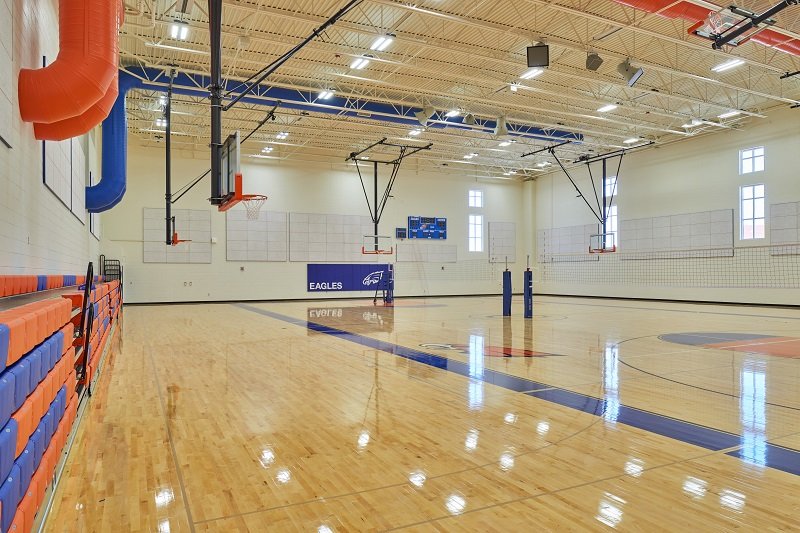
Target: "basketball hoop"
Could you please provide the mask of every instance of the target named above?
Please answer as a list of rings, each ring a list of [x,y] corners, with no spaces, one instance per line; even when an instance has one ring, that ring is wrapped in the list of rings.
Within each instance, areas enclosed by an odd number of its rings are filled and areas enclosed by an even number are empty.
[[[361,251],[363,255],[394,255],[394,247],[392,244],[390,236],[365,235],[363,238]]]
[[[258,220],[261,209],[269,197],[262,195],[243,195],[240,201],[245,207],[248,220]]]
[[[222,212],[226,212],[236,205],[240,203],[244,204],[246,211],[248,220],[258,220],[261,209],[268,199],[267,196],[259,194],[242,194],[242,184],[243,178],[241,173],[236,173],[234,183],[234,188],[229,198],[223,201],[218,207],[218,211]]]

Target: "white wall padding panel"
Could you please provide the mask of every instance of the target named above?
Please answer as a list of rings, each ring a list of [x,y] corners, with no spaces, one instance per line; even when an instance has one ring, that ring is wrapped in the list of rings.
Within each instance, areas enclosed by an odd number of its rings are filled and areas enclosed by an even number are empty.
[[[175,226],[180,240],[189,240],[174,246],[170,246],[165,243],[166,238],[165,209],[144,208],[143,218],[144,228],[144,244],[143,263],[211,263],[211,212],[207,210],[181,209],[172,210],[172,214],[176,218]]]
[[[374,231],[370,218],[365,216],[304,213],[289,213],[289,260],[293,262],[367,262],[374,261],[374,256],[363,255],[361,251],[364,235],[373,235]]]
[[[734,213],[732,209],[725,209],[640,219],[621,220],[619,230],[619,251],[624,258],[637,259],[658,259],[660,252],[668,253],[668,258],[675,258],[675,251],[686,251],[689,257],[697,257],[697,251],[709,251],[730,250],[734,244]]]
[[[510,264],[516,262],[516,224],[512,222],[488,222],[488,232],[489,244],[488,248],[489,256],[489,261],[493,263],[505,263],[506,259]]]
[[[544,262],[549,261],[552,256],[564,254],[584,254],[588,253],[591,235],[599,233],[598,225],[594,224],[545,229],[537,232],[537,253],[539,262]]]
[[[397,262],[443,263],[457,263],[457,246],[426,241],[417,241],[415,242],[399,243],[396,248],[397,258]]]
[[[284,262],[288,260],[288,213],[282,212],[261,210],[257,220],[248,220],[246,212],[243,206],[239,205],[226,212],[227,261],[249,261]]]
[[[800,202],[791,202],[789,203],[771,204],[770,209],[769,227],[770,229],[770,243],[774,245],[787,244],[795,244],[800,243]]]

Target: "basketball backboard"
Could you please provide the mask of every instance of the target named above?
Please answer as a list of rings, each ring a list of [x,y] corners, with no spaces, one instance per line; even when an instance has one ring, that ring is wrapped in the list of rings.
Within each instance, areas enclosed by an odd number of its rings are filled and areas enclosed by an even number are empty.
[[[220,177],[220,195],[224,202],[232,197],[236,191],[236,175],[241,173],[240,162],[240,135],[237,130],[226,139],[221,148],[221,163],[222,171]]]

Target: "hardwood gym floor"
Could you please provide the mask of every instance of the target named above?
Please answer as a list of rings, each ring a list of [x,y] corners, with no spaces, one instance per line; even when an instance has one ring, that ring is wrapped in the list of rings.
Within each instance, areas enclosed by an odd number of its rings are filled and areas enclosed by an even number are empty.
[[[512,319],[499,318],[499,297],[399,300],[393,310],[353,301],[219,305],[126,307],[121,347],[110,356],[80,428],[47,525],[47,531],[314,531],[407,531],[656,530],[800,529],[800,340],[800,310],[549,298],[536,299],[534,320],[525,322],[518,302]]]

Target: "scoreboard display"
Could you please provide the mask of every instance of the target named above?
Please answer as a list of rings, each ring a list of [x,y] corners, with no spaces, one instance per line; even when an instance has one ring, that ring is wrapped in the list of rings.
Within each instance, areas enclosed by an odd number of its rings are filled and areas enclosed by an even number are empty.
[[[443,218],[415,216],[408,216],[408,239],[447,239],[447,219]]]

